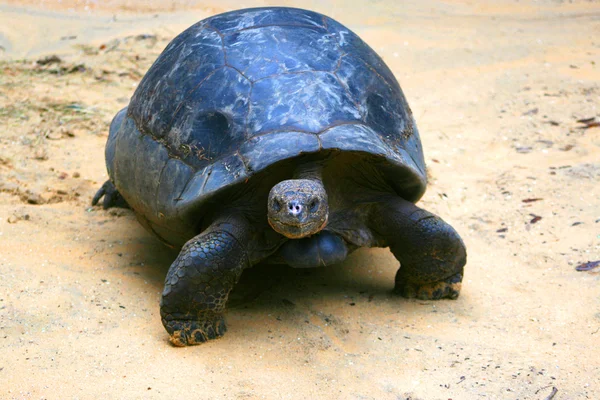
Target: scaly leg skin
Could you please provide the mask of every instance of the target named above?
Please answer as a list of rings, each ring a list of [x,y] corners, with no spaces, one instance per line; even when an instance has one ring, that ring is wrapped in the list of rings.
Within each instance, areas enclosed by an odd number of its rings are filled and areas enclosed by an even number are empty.
[[[439,217],[418,207],[411,203],[400,198],[389,198],[376,205],[371,215],[371,229],[378,234],[389,247],[394,255],[400,262],[401,266],[396,275],[394,292],[406,298],[417,298],[425,300],[435,300],[444,298],[455,299],[459,296],[464,266],[466,262],[466,249],[463,242],[457,232]]]
[[[170,336],[170,342],[176,346],[196,345],[221,336],[225,333],[226,329],[223,313],[230,292],[239,279],[244,268],[248,266],[247,244],[249,233],[249,226],[245,220],[239,219],[213,223],[206,231],[187,242],[170,268],[167,275],[161,302],[161,314],[162,322]]]
[[[112,207],[130,208],[126,201],[116,189],[112,182],[108,179],[102,186],[95,195],[92,200],[92,206],[96,206],[102,197],[104,197],[103,203],[102,205],[105,210]]]

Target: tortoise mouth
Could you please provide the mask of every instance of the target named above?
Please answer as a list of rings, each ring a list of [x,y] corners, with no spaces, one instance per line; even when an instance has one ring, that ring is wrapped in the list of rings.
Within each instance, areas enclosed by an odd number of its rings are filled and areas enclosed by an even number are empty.
[[[299,228],[299,229],[303,228],[312,224],[314,224],[315,223],[311,221],[304,223],[299,223],[297,224],[284,222],[278,219],[274,218],[273,217],[273,222],[287,227]]]
[[[325,219],[320,225],[316,224],[320,221],[310,221],[305,223],[297,224],[292,224],[281,221],[275,218],[271,219],[271,218],[268,219],[269,225],[277,232],[291,239],[298,239],[313,235],[319,232],[324,229],[327,224],[328,220],[327,215]]]

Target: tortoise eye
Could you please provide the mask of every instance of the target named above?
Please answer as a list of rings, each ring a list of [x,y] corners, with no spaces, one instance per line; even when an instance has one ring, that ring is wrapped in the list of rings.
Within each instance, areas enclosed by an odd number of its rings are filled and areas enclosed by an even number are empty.
[[[309,205],[310,212],[315,212],[318,210],[319,206],[319,200],[317,199],[313,199]]]
[[[272,205],[272,209],[276,212],[280,211],[281,209],[281,202],[277,199],[273,199]]]

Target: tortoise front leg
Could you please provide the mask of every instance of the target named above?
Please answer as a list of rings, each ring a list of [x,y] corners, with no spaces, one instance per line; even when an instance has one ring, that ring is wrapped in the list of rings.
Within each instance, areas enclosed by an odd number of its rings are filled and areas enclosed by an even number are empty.
[[[206,230],[186,243],[168,271],[161,302],[161,314],[162,322],[170,336],[170,342],[177,346],[195,345],[222,336],[226,330],[223,312],[230,292],[239,279],[244,268],[249,266],[247,246],[250,235],[250,228],[248,223],[243,217],[222,219],[214,223]]]
[[[395,279],[395,292],[407,298],[416,297],[422,299],[436,299],[447,298],[454,299],[458,297],[463,276],[463,269],[466,262],[466,249],[458,233],[448,224],[439,217],[399,197],[385,199],[380,203],[376,204],[371,213],[371,228],[390,249],[401,265]]]

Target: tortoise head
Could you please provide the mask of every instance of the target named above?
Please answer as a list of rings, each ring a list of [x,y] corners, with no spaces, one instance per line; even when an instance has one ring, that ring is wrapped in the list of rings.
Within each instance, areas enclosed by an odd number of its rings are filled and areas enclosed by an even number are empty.
[[[325,227],[328,217],[328,207],[327,194],[321,181],[310,179],[292,179],[280,182],[271,189],[268,200],[268,220],[271,227],[279,233],[291,239],[298,239],[318,233]]]

